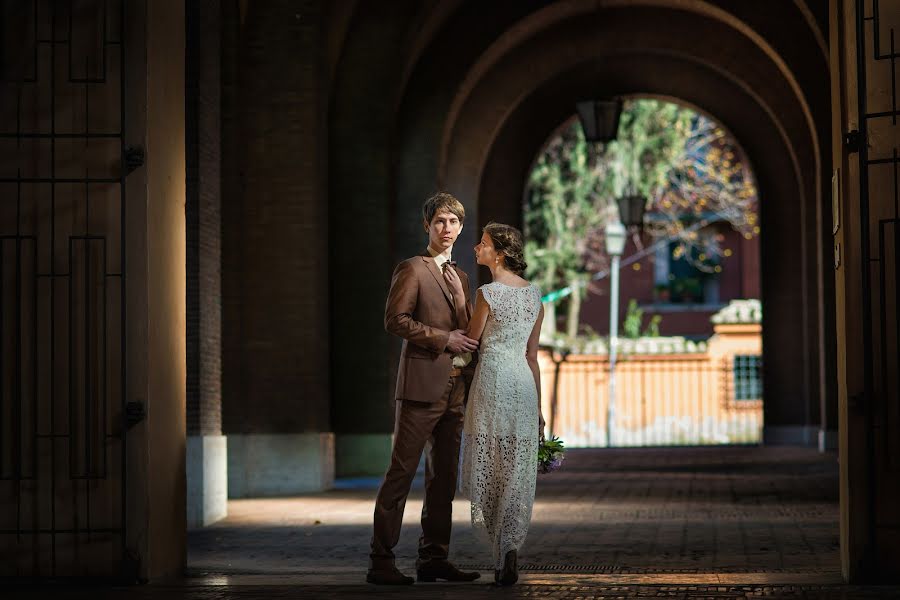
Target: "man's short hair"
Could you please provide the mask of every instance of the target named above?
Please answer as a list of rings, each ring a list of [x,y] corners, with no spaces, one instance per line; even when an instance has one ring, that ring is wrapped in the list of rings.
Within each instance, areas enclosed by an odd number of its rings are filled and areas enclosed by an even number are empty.
[[[451,194],[447,192],[438,192],[426,200],[422,208],[424,222],[430,224],[437,213],[444,211],[449,212],[457,216],[462,224],[465,217],[465,210],[461,202]]]

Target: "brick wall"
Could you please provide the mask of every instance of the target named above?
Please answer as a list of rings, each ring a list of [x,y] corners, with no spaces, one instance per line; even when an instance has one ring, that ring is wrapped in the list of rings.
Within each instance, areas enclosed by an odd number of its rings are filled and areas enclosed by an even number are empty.
[[[225,6],[223,34],[222,126],[223,138],[223,348],[224,370],[223,427],[226,433],[288,433],[329,430],[328,211],[324,182],[326,89],[323,83],[322,7],[320,2],[283,0],[261,3],[229,3]]]
[[[186,4],[186,172],[187,316],[187,434],[221,434],[222,371],[221,366],[221,223],[220,168],[221,154],[220,131],[220,41],[221,7],[219,0],[192,0]]]
[[[395,189],[392,174],[391,140],[396,89],[400,78],[406,30],[416,4],[411,0],[382,3],[361,3],[355,14],[355,27],[346,39],[334,81],[333,96],[329,116],[330,170],[329,191],[330,201],[341,209],[332,212],[330,225],[333,238],[330,257],[333,276],[331,283],[332,310],[331,335],[334,352],[332,366],[333,397],[332,420],[335,432],[350,434],[390,432],[393,421],[393,395],[400,340],[383,332],[383,310],[395,262],[390,257],[395,246],[412,243],[412,249],[403,258],[422,251],[428,242],[421,230],[411,240],[395,229],[397,225],[420,222],[422,195],[413,211],[395,214]]]

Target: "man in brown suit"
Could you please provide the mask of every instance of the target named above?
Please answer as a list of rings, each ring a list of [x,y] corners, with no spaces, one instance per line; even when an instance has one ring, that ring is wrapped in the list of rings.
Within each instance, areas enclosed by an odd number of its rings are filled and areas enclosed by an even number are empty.
[[[460,443],[468,381],[471,373],[471,352],[477,348],[477,342],[464,335],[471,312],[468,278],[450,259],[453,245],[462,229],[465,212],[461,203],[450,194],[440,193],[428,199],[423,207],[424,227],[429,236],[428,250],[401,263],[395,268],[385,310],[385,330],[404,339],[395,389],[396,415],[391,463],[377,496],[374,514],[374,526],[367,582],[379,584],[412,584],[413,579],[402,574],[395,566],[393,549],[398,542],[405,503],[422,454],[426,448],[425,496],[416,568],[418,581],[471,581],[480,577],[478,572],[463,573],[448,561],[452,504],[457,482]]]

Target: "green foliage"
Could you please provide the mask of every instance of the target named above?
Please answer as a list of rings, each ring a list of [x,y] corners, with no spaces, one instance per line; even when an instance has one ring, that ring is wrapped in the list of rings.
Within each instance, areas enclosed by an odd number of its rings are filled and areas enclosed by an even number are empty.
[[[605,170],[596,146],[585,142],[581,128],[577,122],[562,131],[547,147],[532,171],[529,182],[530,192],[525,211],[526,257],[529,267],[527,275],[537,279],[542,287],[548,291],[585,278],[581,253],[588,231],[602,222],[599,211],[607,201],[600,192],[605,179]]]
[[[703,283],[699,278],[693,277],[684,277],[674,281],[672,286],[675,299],[687,302],[697,300],[703,297]]]
[[[641,333],[641,328],[644,311],[638,307],[638,302],[634,299],[630,299],[628,304],[626,316],[623,325],[623,329],[625,337],[633,339],[640,337]]]
[[[541,462],[545,462],[551,460],[554,455],[564,452],[564,442],[556,436],[551,435],[550,437],[545,439],[539,446],[538,453],[538,460]]]
[[[552,139],[538,159],[530,175],[525,209],[526,259],[529,266],[526,276],[537,281],[546,292],[568,286],[572,287],[574,293],[563,301],[568,304],[568,331],[575,332],[578,310],[592,273],[609,267],[603,247],[603,228],[615,209],[615,199],[626,193],[638,193],[649,199],[665,184],[669,165],[683,148],[690,129],[693,112],[681,106],[655,100],[626,101],[620,122],[618,139],[604,146],[586,142],[579,122],[575,119]]]
[[[659,325],[662,320],[662,316],[657,314],[652,316],[643,334],[643,337],[660,337]]]
[[[623,110],[617,139],[609,144],[608,153],[612,166],[611,170],[610,193],[613,198],[634,192],[648,199],[656,197],[661,189],[668,184],[670,170],[682,154],[692,131],[691,124],[696,115],[694,111],[673,103],[648,99],[629,101]]]
[[[646,231],[651,237],[677,240],[676,252],[703,273],[721,272],[720,258],[732,252],[719,244],[724,238],[720,232],[699,228],[710,219],[727,222],[747,238],[759,233],[756,211],[756,190],[736,145],[716,123],[681,105],[653,99],[638,99],[625,101],[616,140],[604,145],[586,142],[577,118],[561,129],[540,154],[529,177],[524,213],[526,244],[527,277],[536,281],[546,293],[568,286],[574,292],[557,301],[566,309],[548,312],[548,333],[555,332],[555,315],[565,315],[567,335],[576,336],[580,304],[594,273],[610,267],[605,251],[604,226],[615,213],[615,198],[636,193],[646,198],[648,209],[657,217]],[[703,290],[688,281],[670,293],[699,297]],[[651,320],[647,331],[658,331],[658,321]],[[634,325],[626,325],[626,332],[634,333]]]
[[[643,321],[644,310],[639,307],[636,299],[630,299],[628,305],[627,311],[623,326],[624,337],[632,339],[636,339],[642,337],[659,337],[659,325],[662,319],[661,315],[653,315],[642,333],[641,328]]]

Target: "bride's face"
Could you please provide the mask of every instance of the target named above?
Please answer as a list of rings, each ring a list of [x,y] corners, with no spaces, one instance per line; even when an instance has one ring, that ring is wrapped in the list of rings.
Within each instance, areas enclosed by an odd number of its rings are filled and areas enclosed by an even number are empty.
[[[496,251],[492,239],[487,233],[483,233],[481,240],[474,248],[477,264],[483,265],[489,267],[497,265],[500,257]]]

